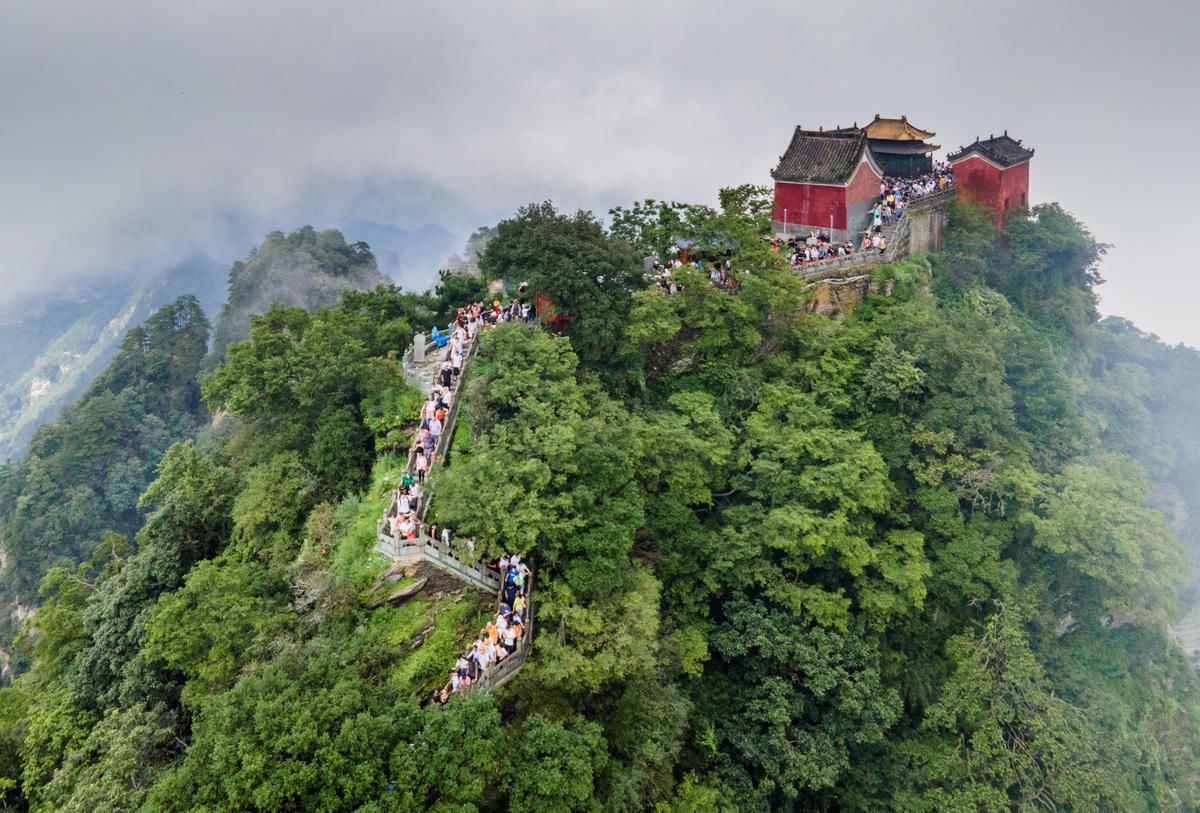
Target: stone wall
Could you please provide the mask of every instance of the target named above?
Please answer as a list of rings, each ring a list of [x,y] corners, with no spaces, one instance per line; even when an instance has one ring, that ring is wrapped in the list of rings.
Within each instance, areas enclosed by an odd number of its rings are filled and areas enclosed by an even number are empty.
[[[909,223],[906,254],[931,252],[940,249],[943,244],[943,235],[946,219],[944,210],[940,207],[917,208],[908,213]]]
[[[888,245],[887,260],[893,262],[915,253],[925,253],[941,249],[943,245],[946,217],[943,204],[957,196],[956,190],[952,187],[915,200],[906,207],[896,226]]]

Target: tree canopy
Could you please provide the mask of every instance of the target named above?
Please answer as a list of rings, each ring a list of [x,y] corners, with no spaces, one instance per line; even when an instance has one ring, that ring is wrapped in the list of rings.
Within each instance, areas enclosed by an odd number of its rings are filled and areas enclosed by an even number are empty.
[[[1188,552],[1200,551],[1200,447],[1188,427],[1200,384],[1200,354],[1161,343],[1120,319],[1097,320],[1095,289],[1104,246],[1057,204],[1010,212],[1000,235],[979,210],[952,205],[944,250],[874,269],[875,287],[852,313],[835,319],[810,312],[812,290],[769,249],[769,191],[745,185],[721,191],[717,207],[647,201],[612,209],[608,228],[592,215],[533,203],[471,239],[481,274],[445,272],[434,295],[359,285],[374,265],[368,249],[328,232],[273,233],[230,277],[247,328],[205,357],[208,326],[194,301],[182,299],[127,335],[120,355],[60,421],[39,431],[25,460],[0,472],[0,518],[5,556],[29,563],[0,575],[34,613],[15,640],[12,687],[0,689],[0,798],[25,810],[1074,811],[1182,811],[1200,808],[1200,679],[1170,631],[1196,595]],[[496,605],[451,576],[431,586],[376,552],[376,523],[398,482],[421,398],[403,382],[399,360],[414,332],[480,298],[497,279],[508,297],[542,300],[541,326],[518,321],[486,327],[462,385],[453,453],[431,470],[429,517],[488,559],[519,552],[533,569],[536,636],[518,675],[501,689],[455,693],[444,707],[425,702]],[[261,279],[301,259],[349,291],[336,300],[250,305]],[[674,295],[645,283],[641,263],[683,238],[726,265],[734,285],[714,287],[702,268],[676,268]],[[382,584],[414,589],[396,604],[377,600]]]

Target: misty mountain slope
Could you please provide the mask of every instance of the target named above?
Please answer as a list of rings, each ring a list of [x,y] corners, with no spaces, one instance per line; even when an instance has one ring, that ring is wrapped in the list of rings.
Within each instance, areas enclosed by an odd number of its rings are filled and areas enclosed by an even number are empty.
[[[322,306],[336,304],[344,290],[369,290],[389,281],[378,269],[375,258],[365,242],[347,244],[340,232],[331,229],[318,232],[311,226],[305,226],[287,235],[277,230],[268,234],[261,245],[252,249],[245,260],[234,262],[228,276],[228,297],[217,318],[214,334],[214,357],[220,360],[227,345],[250,336],[249,314],[264,312],[273,302],[313,311]]]
[[[115,281],[111,284],[56,293],[53,297],[26,299],[8,306],[0,316],[0,346],[4,351],[0,356],[0,387],[8,385],[27,370],[45,349],[63,334],[66,328],[94,314],[99,314],[106,322],[128,300],[134,289],[135,285],[121,285]]]
[[[34,308],[29,314],[0,326],[0,420],[0,460],[14,459],[22,453],[37,427],[54,418],[62,407],[78,396],[116,353],[126,330],[141,323],[157,308],[184,293],[194,293],[203,308],[213,312],[221,300],[221,264],[211,258],[197,257],[166,270],[139,287],[114,285],[75,295],[63,294]]]
[[[118,549],[140,528],[144,512],[137,504],[164,452],[172,443],[190,438],[209,418],[200,401],[199,370],[208,348],[209,323],[194,295],[186,294],[158,310],[141,325],[125,332],[115,356],[79,397],[64,407],[58,419],[37,428],[21,461],[0,470],[0,537],[3,541],[4,568],[0,571],[0,602],[11,611],[0,620],[0,633],[7,644],[22,614],[21,606],[35,603],[39,580],[53,567],[73,568],[107,534]],[[113,534],[124,536],[119,544]]]

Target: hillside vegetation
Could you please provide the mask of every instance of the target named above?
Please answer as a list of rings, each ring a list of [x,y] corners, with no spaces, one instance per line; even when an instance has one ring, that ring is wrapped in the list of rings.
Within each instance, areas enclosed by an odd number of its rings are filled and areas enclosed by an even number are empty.
[[[946,250],[877,269],[878,290],[843,320],[807,313],[809,290],[760,239],[769,227],[763,189],[722,190],[720,210],[661,208],[652,201],[618,212],[616,235],[591,216],[534,203],[499,225],[479,262],[483,280],[443,279],[439,297],[415,297],[390,287],[352,293],[316,313],[276,304],[253,318],[198,390],[208,410],[230,415],[228,427],[168,447],[132,507],[147,514],[92,522],[91,549],[62,554],[41,580],[41,605],[18,641],[31,667],[0,695],[0,790],[10,807],[39,810],[459,810],[1186,811],[1200,807],[1200,679],[1167,632],[1189,597],[1191,544],[1200,503],[1197,444],[1182,421],[1200,385],[1195,351],[1165,347],[1121,320],[1097,321],[1095,294],[1103,246],[1058,205],[1012,213],[1001,239],[980,211],[951,206]],[[488,557],[519,550],[534,567],[538,626],[530,660],[502,691],[456,694],[444,709],[426,703],[488,607],[464,591],[375,609],[369,590],[387,563],[374,553],[376,519],[404,464],[386,452],[411,425],[414,401],[396,362],[415,329],[491,279],[521,281],[552,303],[562,335],[516,323],[487,329],[471,367],[453,463],[434,472],[435,515]],[[680,228],[732,264],[734,290],[710,287],[706,270],[680,268],[676,295],[646,286],[639,259]],[[117,461],[56,455],[48,433],[33,460],[87,486],[110,481]],[[6,473],[4,517],[18,517],[38,496],[31,467]],[[195,388],[172,389],[170,374],[141,408],[155,416],[194,403]],[[92,386],[107,392],[142,372],[128,357]],[[106,449],[112,433],[96,422],[78,449]],[[44,538],[8,524],[5,547]]]

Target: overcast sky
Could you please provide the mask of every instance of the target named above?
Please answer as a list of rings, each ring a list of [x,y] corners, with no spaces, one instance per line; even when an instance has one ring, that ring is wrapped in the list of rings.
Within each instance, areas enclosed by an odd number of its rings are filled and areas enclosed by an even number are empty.
[[[905,114],[948,150],[1004,129],[1037,150],[1031,165],[1031,201],[1059,201],[1113,248],[1103,266],[1102,306],[1171,341],[1200,345],[1194,248],[1197,172],[1197,4],[1181,2],[919,2],[864,3],[595,1],[503,2],[120,2],[0,0],[0,304],[30,290],[173,258],[196,249],[218,250],[231,219],[284,230],[362,217],[412,228],[433,221],[464,234],[530,201],[552,197],[561,208],[606,208],[646,197],[712,202],[720,185],[765,183],[795,124],[834,126]]]

